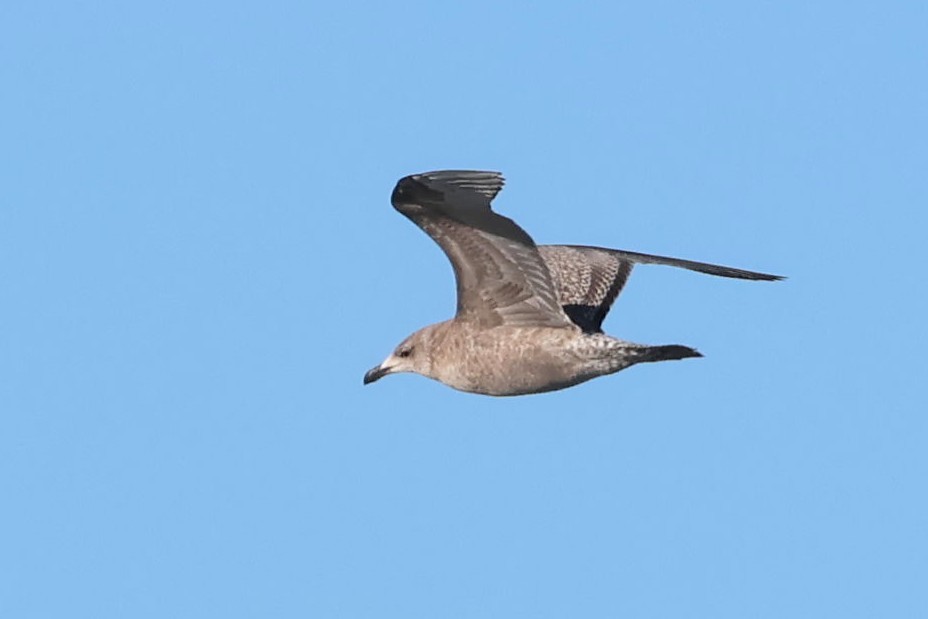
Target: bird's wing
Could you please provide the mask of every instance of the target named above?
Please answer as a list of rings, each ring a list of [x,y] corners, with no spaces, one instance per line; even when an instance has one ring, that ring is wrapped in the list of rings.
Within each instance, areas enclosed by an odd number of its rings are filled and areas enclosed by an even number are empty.
[[[609,252],[593,248],[555,245],[540,245],[538,249],[547,266],[559,297],[559,301],[568,317],[584,331],[592,333],[601,332],[601,325],[612,304],[621,291],[631,273],[634,262],[616,257]]]
[[[782,276],[769,274],[719,265],[669,257],[622,250],[595,248],[584,248],[608,252],[620,259],[630,260],[635,263],[673,266],[716,276],[759,281],[776,281],[786,279]]]
[[[530,236],[513,221],[492,211],[489,204],[503,187],[504,179],[499,173],[475,171],[435,171],[404,177],[396,185],[391,200],[394,207],[414,222],[436,241],[451,261],[457,284],[457,317],[474,321],[485,327],[506,325],[560,327],[573,325],[563,311],[546,266]]]
[[[779,276],[705,263],[628,251],[585,246],[541,245],[538,249],[547,266],[565,312],[573,322],[586,332],[600,332],[602,323],[625,284],[635,263],[660,264],[684,268],[712,275],[741,279],[770,281],[784,279]]]

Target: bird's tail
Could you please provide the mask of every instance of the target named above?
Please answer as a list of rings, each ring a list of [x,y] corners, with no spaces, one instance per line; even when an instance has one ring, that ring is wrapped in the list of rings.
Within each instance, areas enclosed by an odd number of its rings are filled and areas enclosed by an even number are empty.
[[[590,363],[597,375],[613,373],[640,363],[644,363],[684,359],[703,356],[693,348],[681,345],[662,345],[652,346],[619,340],[603,334],[585,335],[585,341],[594,345],[585,347],[592,352]]]
[[[658,346],[644,346],[634,349],[635,353],[633,357],[636,363],[647,362],[654,362],[672,360],[677,360],[696,357],[702,357],[703,355],[693,348],[681,345],[660,345]]]

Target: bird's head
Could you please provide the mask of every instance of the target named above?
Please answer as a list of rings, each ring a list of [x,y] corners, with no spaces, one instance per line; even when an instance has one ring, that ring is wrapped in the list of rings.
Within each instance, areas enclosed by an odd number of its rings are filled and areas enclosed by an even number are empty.
[[[401,342],[394,350],[381,364],[370,369],[364,376],[363,381],[365,385],[376,381],[389,374],[409,372],[431,377],[432,364],[431,345],[435,325],[424,328],[414,333]]]

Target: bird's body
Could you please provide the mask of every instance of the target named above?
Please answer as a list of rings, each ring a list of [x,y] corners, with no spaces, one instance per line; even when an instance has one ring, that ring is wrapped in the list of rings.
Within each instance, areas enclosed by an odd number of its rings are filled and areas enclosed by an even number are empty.
[[[459,390],[494,395],[514,395],[558,389],[577,382],[573,368],[580,357],[570,345],[581,336],[580,330],[572,327],[521,327],[502,325],[487,330],[467,320],[452,320],[430,326],[429,363],[432,377],[447,385]]]
[[[405,371],[422,374],[462,391],[499,396],[531,394],[566,388],[640,363],[702,356],[691,348],[679,345],[648,346],[619,340],[603,333],[601,324],[636,263],[664,264],[726,277],[771,281],[781,277],[716,265],[628,251],[582,246],[536,245],[529,235],[512,221],[491,211],[490,202],[503,186],[503,178],[496,172],[438,171],[405,177],[399,181],[391,199],[395,208],[415,222],[439,244],[451,260],[457,281],[458,309],[456,317],[412,333],[383,363],[366,373],[364,383],[372,382],[387,374]]]
[[[544,326],[526,327],[503,325],[485,329],[467,320],[452,319],[425,328],[419,332],[416,344],[422,364],[419,372],[458,390],[496,396],[519,395],[551,391],[573,386],[599,376],[614,373],[640,361],[676,359],[700,354],[684,346],[644,346],[622,341],[602,333],[584,333],[578,326],[548,327]]]

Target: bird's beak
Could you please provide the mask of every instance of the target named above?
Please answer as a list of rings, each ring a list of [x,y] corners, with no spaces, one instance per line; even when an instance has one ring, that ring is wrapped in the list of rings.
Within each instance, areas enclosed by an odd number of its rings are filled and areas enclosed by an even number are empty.
[[[376,381],[390,373],[390,366],[378,365],[366,372],[363,379],[363,383],[366,385]]]

